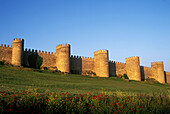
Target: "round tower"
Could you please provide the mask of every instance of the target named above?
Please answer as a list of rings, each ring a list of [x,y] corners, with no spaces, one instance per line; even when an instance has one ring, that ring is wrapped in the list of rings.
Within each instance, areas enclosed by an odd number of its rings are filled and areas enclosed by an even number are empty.
[[[61,44],[57,46],[56,49],[56,65],[59,71],[60,70],[62,72],[68,72],[69,74],[70,70],[70,45],[68,44],[63,45],[65,44],[63,44]]]
[[[108,56],[108,50],[100,50],[95,52],[94,53],[94,70],[97,76],[104,77],[109,77],[109,71]]]
[[[15,38],[12,42],[12,60],[11,64],[17,66],[21,66],[23,62],[23,57],[24,43],[24,39],[20,39],[19,37],[19,39]]]
[[[152,78],[153,77],[154,78],[161,83],[165,83],[165,79],[164,68],[163,61],[159,61],[161,62],[151,62]]]
[[[134,80],[141,81],[141,77],[140,64],[139,57],[137,56],[136,58],[135,56],[133,57],[126,58],[126,68],[127,76],[128,76],[130,80]]]

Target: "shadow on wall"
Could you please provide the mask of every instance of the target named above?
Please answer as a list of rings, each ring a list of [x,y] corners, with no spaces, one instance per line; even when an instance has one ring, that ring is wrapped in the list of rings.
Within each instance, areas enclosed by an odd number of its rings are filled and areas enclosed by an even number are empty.
[[[165,80],[165,83],[167,83],[166,72],[165,70],[164,73],[165,78],[164,76]]]
[[[82,58],[76,57],[78,58],[74,57],[71,57],[70,60],[70,70],[72,74],[81,74],[82,72]]]
[[[41,67],[43,60],[42,56],[41,58],[37,53],[32,53],[27,56],[27,61],[28,65],[25,64],[23,65],[27,67],[39,69]],[[25,59],[24,58],[24,60],[25,60]],[[24,63],[25,63],[25,62],[24,61]]]
[[[112,61],[110,61],[109,64],[109,77],[115,77],[116,75],[116,63]]]
[[[144,66],[140,66],[141,76],[141,81],[144,81],[145,79],[145,77]]]

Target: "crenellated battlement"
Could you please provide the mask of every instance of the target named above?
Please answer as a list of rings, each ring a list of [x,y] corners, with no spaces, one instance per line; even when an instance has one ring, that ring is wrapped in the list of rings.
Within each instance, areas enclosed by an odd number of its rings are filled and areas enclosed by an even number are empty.
[[[12,45],[12,60],[11,64],[18,66],[22,66],[23,64],[23,58],[24,44],[24,39],[18,38],[20,39],[15,38],[14,40],[13,38]]]
[[[24,51],[24,39],[18,38],[14,38],[12,42],[11,48],[9,45],[3,44],[0,45],[0,61],[4,60],[13,65],[17,66],[21,66],[25,65],[29,67],[31,67],[30,57],[38,57],[42,58],[42,63],[41,67],[55,67],[62,72],[70,73],[68,72],[76,73],[80,74],[85,71],[91,71],[95,72],[96,75],[100,77],[118,76],[120,75],[127,74],[130,80],[136,80],[141,81],[141,79],[146,79],[141,77],[143,76],[154,78],[160,82],[161,83],[165,83],[165,78],[163,61],[153,62],[151,62],[151,68],[144,67],[144,70],[140,65],[140,61],[138,56],[134,56],[132,57],[126,58],[125,63],[114,61],[109,60],[108,50],[105,49],[96,51],[94,53],[94,58],[81,56],[73,55],[70,56],[71,51],[70,50],[70,44],[60,44],[56,46],[56,50],[54,53],[52,52],[43,51],[34,49],[27,49],[26,47]]]
[[[95,58],[88,57],[84,57],[83,55],[82,60],[84,60],[93,61],[94,59]]]
[[[58,44],[60,45],[56,46],[56,50],[62,47],[70,47],[70,44],[66,44],[68,43],[64,44]]]
[[[14,38],[12,42],[20,42],[24,41],[24,39],[18,38],[19,39],[15,38]]]
[[[38,53],[38,54],[42,54],[51,55],[55,55],[55,53],[54,52],[50,52],[44,51],[39,50]]]
[[[95,52],[94,53],[94,70],[96,74],[97,75],[101,77],[109,77],[109,67],[108,54],[108,50],[99,50]]]
[[[161,83],[165,83],[165,79],[164,68],[163,61],[158,61],[160,62],[151,62],[152,78],[153,77],[158,81]]]
[[[117,62],[116,61],[116,65],[125,65],[125,63]]]
[[[114,63],[115,65],[115,61],[113,61],[109,60],[109,63]]]
[[[29,49],[25,48],[24,52],[26,52],[37,53],[37,50],[31,49]]]
[[[139,57],[137,56],[132,57],[126,58],[125,62],[126,60],[126,70],[127,74],[129,77],[129,79],[134,80],[142,81],[141,80],[141,75],[140,66]]]
[[[0,47],[9,48],[11,48],[12,46],[11,44],[11,47],[9,45],[3,44],[5,45],[1,44]]]
[[[108,50],[99,50],[94,52],[95,55],[98,54],[104,53],[108,54]]]
[[[110,59],[109,63],[113,63],[119,65],[125,65],[125,63],[115,61],[111,61]]]
[[[29,49],[27,49],[26,47],[25,52],[35,53],[42,54],[50,55],[54,55],[54,53],[52,52],[43,51],[39,50],[39,51],[32,49],[33,50]]]
[[[71,55],[70,59],[71,58],[80,59],[83,57],[79,56]]]
[[[163,61],[160,61],[156,62],[151,62],[151,66],[156,65],[163,65]]]
[[[126,61],[126,62],[134,60],[139,60],[139,57],[137,56],[133,56],[135,57],[130,57],[125,59]]]
[[[71,58],[79,59],[86,60],[90,60],[88,61],[92,60],[93,62],[94,58],[88,57],[81,56],[83,57],[79,56],[71,55],[70,59]]]
[[[70,72],[70,45],[68,44],[58,44],[60,45],[56,46],[56,55],[55,53],[56,59],[56,65],[58,69],[62,72]]]

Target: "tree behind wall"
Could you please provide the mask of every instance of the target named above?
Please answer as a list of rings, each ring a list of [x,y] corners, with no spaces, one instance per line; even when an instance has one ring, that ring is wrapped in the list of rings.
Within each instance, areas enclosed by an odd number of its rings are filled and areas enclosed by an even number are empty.
[[[29,67],[34,68],[40,69],[39,68],[41,67],[43,60],[44,59],[37,54],[31,54],[33,55],[29,55],[28,59],[29,65]]]

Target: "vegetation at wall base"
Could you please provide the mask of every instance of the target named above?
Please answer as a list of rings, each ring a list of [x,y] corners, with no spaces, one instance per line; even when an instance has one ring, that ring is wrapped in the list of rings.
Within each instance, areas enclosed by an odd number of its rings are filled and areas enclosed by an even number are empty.
[[[42,64],[43,60],[42,57],[41,57],[37,54],[33,54],[28,56],[28,61],[29,63],[31,68],[34,68],[39,69]]]
[[[169,85],[154,83],[143,82],[133,81],[127,82],[123,79],[114,77],[106,78],[86,76],[71,74],[64,74],[57,72],[53,72],[53,73],[48,70],[43,70],[30,68],[18,67],[13,67],[4,65],[0,65],[0,113],[67,113],[76,113],[80,112],[85,113],[145,113],[170,113],[169,109],[170,103],[169,98],[170,98],[169,94],[170,90]]]
[[[0,65],[4,65],[5,63],[5,61],[3,59],[1,62],[0,60]]]

